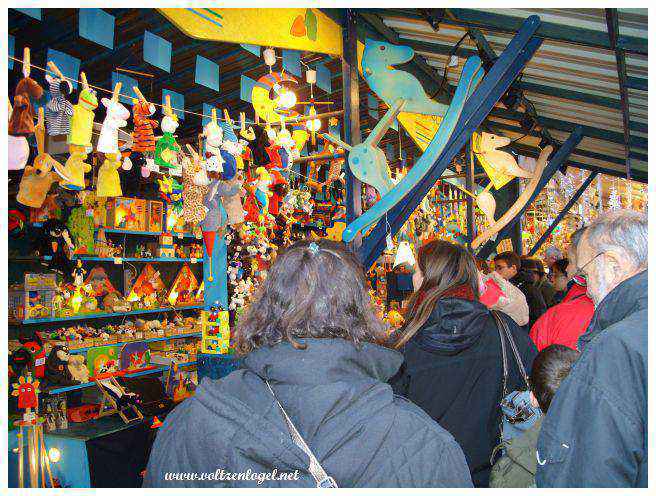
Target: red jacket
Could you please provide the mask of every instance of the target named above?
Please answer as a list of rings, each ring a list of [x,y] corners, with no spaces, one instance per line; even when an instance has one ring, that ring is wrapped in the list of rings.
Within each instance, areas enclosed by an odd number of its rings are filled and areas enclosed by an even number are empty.
[[[535,323],[530,332],[530,336],[539,351],[553,344],[561,344],[576,350],[579,336],[585,332],[592,318],[594,311],[594,305],[591,299],[586,295],[586,287],[575,283],[570,289],[562,302],[548,309]]]

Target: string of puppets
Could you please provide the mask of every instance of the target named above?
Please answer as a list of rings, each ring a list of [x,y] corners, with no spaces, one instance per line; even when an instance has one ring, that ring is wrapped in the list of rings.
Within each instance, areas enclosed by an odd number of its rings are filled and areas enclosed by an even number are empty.
[[[302,117],[289,106],[281,104],[286,95],[283,83],[297,81],[290,75],[272,72],[261,78],[262,86],[273,88],[274,99],[260,86],[253,90],[256,125],[247,127],[243,112],[237,125],[225,109],[223,120],[217,119],[215,108],[198,138],[198,150],[188,143],[184,148],[177,142],[175,134],[179,122],[167,94],[160,122],[155,118],[156,106],[147,100],[137,87],[133,86],[132,106],[133,132],[124,132],[131,111],[119,101],[121,83],[116,83],[110,98],[99,98],[96,90],[109,91],[89,84],[84,72],[80,73],[81,87],[75,104],[72,80],[65,77],[51,60],[46,69],[30,64],[28,47],[23,55],[23,77],[16,86],[13,103],[9,102],[9,170],[23,170],[17,197],[19,204],[36,209],[41,208],[51,188],[56,186],[80,203],[87,204],[90,193],[99,201],[122,196],[158,196],[168,203],[168,228],[174,218],[195,232],[201,231],[210,260],[216,239],[226,235],[226,242],[230,243],[229,280],[234,293],[232,307],[238,307],[264,276],[278,246],[287,244],[307,232],[292,232],[293,224],[311,224],[315,201],[312,193],[321,192],[332,204],[331,212],[344,215],[339,205],[344,178],[342,170],[343,158],[325,159],[328,170],[325,181],[317,181],[318,162],[310,162],[309,177],[291,169],[311,134],[313,144],[321,124],[317,118],[290,125],[291,131],[285,126],[285,118]],[[45,224],[39,255],[50,255],[49,269],[66,276],[75,272],[70,256],[75,248],[66,223],[53,219]],[[43,87],[29,75],[32,66],[44,71],[51,98],[36,116],[32,101],[42,98]],[[46,142],[65,140],[69,157],[56,159],[46,151]],[[341,157],[344,151],[319,135],[321,146],[318,156]],[[95,113],[101,104],[107,112],[102,124],[94,123]],[[99,166],[93,174],[88,155],[94,152]],[[36,142],[37,152],[29,165],[31,139]],[[277,131],[268,123],[282,120]],[[259,117],[265,118],[266,126],[259,125]],[[301,183],[299,188],[289,187]]]

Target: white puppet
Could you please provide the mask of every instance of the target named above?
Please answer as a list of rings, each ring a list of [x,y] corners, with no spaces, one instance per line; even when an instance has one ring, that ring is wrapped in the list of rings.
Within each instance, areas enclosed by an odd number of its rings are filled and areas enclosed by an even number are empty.
[[[127,108],[118,101],[118,92],[116,92],[116,99],[112,99],[102,98],[101,102],[106,108],[106,116],[103,122],[97,144],[97,151],[107,154],[115,154],[119,153],[118,142],[118,129],[126,126],[130,113]]]

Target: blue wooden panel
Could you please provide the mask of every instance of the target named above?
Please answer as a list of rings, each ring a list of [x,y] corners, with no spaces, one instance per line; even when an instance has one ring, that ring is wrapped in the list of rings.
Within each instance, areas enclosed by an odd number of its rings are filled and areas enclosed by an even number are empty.
[[[114,35],[115,17],[109,14],[100,9],[91,9],[83,8],[79,10],[79,34],[80,36],[110,49],[114,48]]]
[[[143,50],[143,59],[150,64],[167,72],[170,72],[172,45],[170,42],[146,30],[144,33]]]
[[[241,44],[241,47],[260,58],[261,48],[259,45],[246,44]]]
[[[184,120],[184,95],[167,89],[162,89],[162,105],[164,105],[166,101],[166,95],[170,95],[171,106],[175,109],[180,109],[173,112],[178,116],[179,119]]]
[[[204,251],[204,301],[206,310],[217,302],[225,309],[228,308],[227,277],[227,250],[224,238],[217,235],[213,249],[211,265],[206,248]],[[210,268],[213,280],[209,282]]]
[[[112,90],[118,82],[122,82],[122,87],[120,93],[123,95],[133,95],[133,86],[138,86],[138,82],[133,78],[121,72],[112,72]],[[124,104],[131,105],[131,98],[120,96],[119,101]]]
[[[302,75],[301,62],[300,52],[291,50],[282,50],[282,57],[283,60],[282,64],[283,68],[288,72],[299,77],[303,76]]]
[[[332,93],[331,77],[331,73],[329,69],[322,63],[317,63],[315,67],[317,74],[317,81],[316,85],[320,88],[328,93]]]
[[[240,99],[247,102],[252,103],[252,88],[258,83],[250,77],[241,74],[240,89]]]
[[[200,55],[196,55],[195,82],[217,91],[219,91],[219,65],[212,61]]]
[[[79,79],[80,65],[80,59],[71,56],[65,53],[49,48],[47,54],[47,60],[55,63],[65,77],[70,78],[73,88],[77,88],[78,84],[75,80]]]
[[[22,12],[22,13],[40,21],[41,19],[42,21],[42,15],[41,8],[17,8],[13,9]]]
[[[15,37],[11,35],[9,35],[8,46],[8,52],[9,56],[16,56],[14,55],[15,49]],[[9,59],[8,64],[8,69],[11,70],[13,69],[14,63],[13,59]]]

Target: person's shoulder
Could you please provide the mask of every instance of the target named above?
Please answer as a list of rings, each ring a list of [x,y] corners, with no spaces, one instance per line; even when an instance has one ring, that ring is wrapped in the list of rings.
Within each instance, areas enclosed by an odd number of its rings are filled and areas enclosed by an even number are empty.
[[[642,358],[646,363],[647,355],[648,314],[646,309],[635,313],[620,321],[600,331],[585,345],[583,357],[590,361],[620,360],[629,362],[634,361],[636,356]]]
[[[447,444],[457,443],[453,437],[447,430],[442,427],[423,410],[418,406],[408,399],[398,395],[394,395],[392,412],[394,416],[393,427],[394,431],[398,433],[402,439],[408,436],[407,439],[414,436],[414,434],[421,433],[442,443]]]

